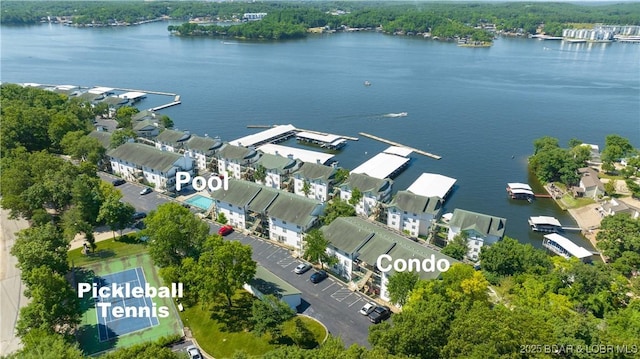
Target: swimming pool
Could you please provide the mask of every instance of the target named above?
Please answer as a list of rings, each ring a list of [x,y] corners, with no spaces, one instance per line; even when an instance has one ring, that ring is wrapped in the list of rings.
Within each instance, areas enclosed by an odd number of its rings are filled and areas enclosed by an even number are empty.
[[[185,201],[189,204],[195,206],[204,210],[208,210],[211,206],[213,204],[213,200],[210,198],[200,195],[196,195]]]

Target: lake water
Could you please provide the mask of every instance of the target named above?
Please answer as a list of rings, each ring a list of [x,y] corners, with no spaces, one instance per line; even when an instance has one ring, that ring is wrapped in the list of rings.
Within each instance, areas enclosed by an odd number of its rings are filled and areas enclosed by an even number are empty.
[[[249,43],[208,38],[180,38],[169,35],[166,22],[133,27],[94,29],[78,29],[55,25],[1,28],[1,81],[55,84],[93,85],[180,93],[183,104],[161,111],[171,117],[178,128],[231,140],[257,131],[245,127],[249,124],[293,124],[297,127],[353,136],[363,131],[443,156],[439,161],[414,154],[410,167],[395,179],[395,189],[405,189],[423,172],[433,172],[457,178],[457,187],[445,205],[448,211],[459,208],[508,218],[506,234],[540,247],[541,235],[529,232],[527,220],[530,215],[552,215],[568,226],[575,223],[550,200],[540,199],[532,203],[508,200],[504,189],[507,182],[530,182],[540,194],[540,187],[528,173],[526,162],[533,149],[532,140],[547,135],[558,137],[563,145],[572,137],[603,146],[605,135],[615,133],[628,137],[635,147],[640,147],[640,46],[632,44],[578,44],[510,38],[499,38],[491,48],[462,48],[449,43],[371,33],[344,33],[312,36],[301,41]],[[354,168],[388,146],[360,136],[359,142],[351,142],[336,158],[344,168]],[[138,106],[145,109],[168,101],[149,97]],[[408,112],[408,117],[388,118],[383,114]],[[577,234],[567,234],[578,243],[586,245]]]

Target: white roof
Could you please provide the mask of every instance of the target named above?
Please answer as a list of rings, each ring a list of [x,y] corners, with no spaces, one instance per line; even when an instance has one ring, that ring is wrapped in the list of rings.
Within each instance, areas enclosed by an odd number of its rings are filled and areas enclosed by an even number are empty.
[[[296,137],[313,140],[327,143],[331,143],[335,141],[343,139],[340,136],[332,134],[322,134],[304,131],[303,131],[296,134]]]
[[[260,132],[237,139],[229,142],[230,144],[238,146],[242,146],[246,147],[254,145],[258,143],[270,140],[278,137],[296,129],[293,125],[289,124],[290,125],[279,125]]]
[[[117,96],[124,99],[134,99],[146,96],[148,94],[141,92],[128,92],[124,93]]]
[[[389,147],[383,151],[383,153],[392,154],[404,157],[408,157],[412,152],[413,154],[413,150],[410,149],[405,147],[391,146]]]
[[[324,164],[332,158],[334,157],[334,155],[325,153],[302,149],[285,146],[274,144],[266,144],[257,148],[262,152],[274,155],[279,155],[285,157],[292,155],[294,159],[298,159],[304,162]]]
[[[556,218],[548,216],[531,216],[530,219],[531,223],[537,225],[551,225],[561,227],[560,223]]]
[[[512,191],[516,189],[522,189],[530,191],[532,191],[532,189],[528,184],[522,183],[507,183],[508,186]]]
[[[102,94],[113,91],[114,90],[113,88],[103,87],[95,87],[87,91],[88,92],[94,94]]]
[[[533,196],[534,194],[531,190],[521,189],[511,189],[511,193],[516,194],[525,194]]]
[[[580,259],[587,257],[592,256],[593,253],[583,247],[577,245],[568,239],[556,233],[551,233],[553,234],[548,234],[544,235],[545,238],[554,242],[559,245],[567,251],[572,255]]]
[[[350,172],[354,173],[365,174],[371,177],[382,179],[387,178],[399,168],[411,160],[407,158],[385,153],[379,153]]]
[[[80,88],[79,87],[75,85],[59,85],[55,87],[56,89],[66,91],[76,89]]]
[[[415,194],[427,197],[437,197],[444,198],[451,189],[457,180],[453,178],[438,174],[430,173],[424,173],[411,184],[407,190]]]

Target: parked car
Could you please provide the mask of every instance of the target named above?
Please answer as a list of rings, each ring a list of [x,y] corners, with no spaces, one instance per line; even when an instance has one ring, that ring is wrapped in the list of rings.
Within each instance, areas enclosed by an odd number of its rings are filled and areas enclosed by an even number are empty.
[[[371,322],[375,324],[379,323],[384,320],[389,318],[391,314],[391,311],[389,307],[385,306],[378,306],[368,315]]]
[[[306,272],[310,269],[311,269],[311,265],[306,263],[301,263],[294,269],[294,273],[298,274],[302,274]]]
[[[328,275],[325,270],[320,270],[311,275],[310,280],[313,283],[318,283],[322,281],[328,277]]]
[[[144,195],[148,194],[152,192],[152,189],[148,187],[145,187],[141,192],[140,190],[140,195]]]
[[[186,350],[190,359],[201,359],[203,358],[201,353],[199,349],[196,346],[192,345],[191,345],[186,348]]]
[[[116,179],[112,181],[112,185],[114,186],[118,186],[122,185],[126,183],[126,181],[122,179]]]
[[[133,214],[133,218],[134,220],[138,220],[146,218],[147,214],[144,212],[136,212]]]
[[[370,303],[366,303],[360,310],[359,313],[365,316],[367,316],[375,309],[376,305],[376,304],[372,302],[368,302]]]
[[[218,230],[218,234],[222,236],[225,236],[233,232],[234,228],[230,225],[224,225]]]

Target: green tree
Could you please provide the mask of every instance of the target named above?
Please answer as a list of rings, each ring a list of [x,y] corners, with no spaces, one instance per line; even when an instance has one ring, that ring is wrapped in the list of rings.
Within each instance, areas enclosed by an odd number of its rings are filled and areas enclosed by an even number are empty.
[[[181,359],[185,357],[183,353],[174,352],[168,347],[163,347],[154,342],[148,342],[146,343],[139,344],[132,346],[118,349],[108,352],[100,357],[104,359],[118,359],[141,358],[170,359]]]
[[[304,179],[302,190],[304,194],[304,195],[308,197],[311,192],[311,187],[309,182],[305,180]]]
[[[170,129],[174,127],[174,122],[168,116],[164,115],[163,114],[160,118],[160,121],[159,121],[162,127]]]
[[[22,337],[22,341],[23,347],[17,352],[8,356],[9,359],[57,359],[61,358],[72,359],[84,359],[83,352],[79,349],[78,344],[66,339],[64,336],[52,333],[43,329],[34,328]]]
[[[602,157],[603,161],[608,162],[615,162],[626,156],[633,151],[633,147],[627,139],[618,135],[613,134],[605,137],[605,147],[602,153]]]
[[[300,318],[295,318],[294,323],[295,327],[291,337],[297,346],[306,349],[310,349],[316,347],[318,344],[314,337],[313,333],[307,328]]]
[[[415,287],[419,279],[418,273],[414,272],[397,272],[389,277],[388,282],[387,288],[389,292],[389,296],[392,302],[403,306],[406,302],[408,298],[410,293]]]
[[[609,180],[608,182],[604,183],[604,188],[606,195],[611,196],[615,195],[616,191],[615,184],[614,180]]]
[[[596,236],[597,246],[602,252],[606,256],[615,261],[622,256],[626,252],[640,253],[640,220],[632,218],[629,214],[624,213],[620,213],[612,216],[607,216],[601,220],[600,230]]]
[[[482,263],[483,270],[490,272],[499,276],[508,276],[526,272],[544,274],[550,269],[552,265],[550,260],[544,251],[536,249],[529,244],[521,244],[515,239],[505,236],[504,239],[490,246],[483,246],[479,256]]]
[[[132,129],[126,128],[120,129],[113,132],[111,136],[110,144],[110,148],[115,148],[125,143],[129,140],[137,137],[136,133]]]
[[[335,178],[335,182],[336,184],[340,184],[344,182],[349,176],[349,172],[350,173],[347,169],[342,168],[338,168],[336,171],[334,178]]]
[[[223,212],[219,212],[218,216],[217,217],[217,222],[222,224],[226,224],[228,223],[228,219],[227,219],[225,214]]]
[[[351,197],[348,202],[349,202],[350,205],[355,206],[359,203],[363,196],[362,192],[357,188],[353,188],[352,192],[351,193]]]
[[[119,108],[116,112],[116,120],[120,128],[131,128],[132,116],[139,112],[137,108],[129,106],[124,106]]]
[[[41,266],[45,266],[49,269],[50,273],[66,274],[68,270],[67,256],[68,244],[55,226],[49,223],[43,226],[24,229],[18,233],[16,241],[11,250],[11,254],[17,258],[17,266],[21,269],[23,281],[29,286],[32,284],[30,275],[33,270]]]
[[[124,229],[133,224],[133,215],[135,212],[135,208],[129,204],[121,201],[118,197],[114,196],[105,199],[100,208],[97,220],[100,222],[104,221],[110,228],[114,232],[113,237],[115,240],[115,231],[119,229],[121,237]]]
[[[265,179],[267,174],[266,172],[266,168],[263,166],[259,164],[258,164],[255,169],[254,174],[254,178],[256,181],[263,182]]]
[[[232,307],[232,297],[236,291],[249,281],[254,278],[256,271],[256,262],[251,259],[252,249],[250,245],[244,245],[239,242],[233,241],[223,241],[221,236],[208,236],[204,246],[204,250],[201,254],[199,260],[203,281],[201,285],[201,299],[211,301],[221,294],[224,295],[227,301],[228,307]]]
[[[303,258],[309,261],[314,262],[320,263],[324,268],[324,262],[329,261],[330,256],[326,251],[329,241],[324,237],[323,232],[318,229],[312,229],[305,235],[304,240],[304,251]]]
[[[326,225],[330,224],[332,221],[339,217],[349,217],[356,216],[355,208],[346,202],[337,197],[330,201],[325,209],[324,214],[321,218],[323,224]]]
[[[207,224],[199,219],[187,209],[176,203],[171,202],[160,205],[155,211],[151,211],[145,221],[146,228],[142,233],[150,238],[149,247],[149,253],[157,266],[161,267],[172,266],[179,266],[183,258],[189,257],[198,258],[202,249],[203,244],[209,232],[209,228]]]
[[[458,260],[463,260],[467,254],[469,250],[468,244],[467,243],[468,233],[464,231],[457,235],[442,249],[442,253],[451,257]]]
[[[75,131],[73,132],[69,132],[62,137],[61,145],[64,153],[69,155],[75,159],[85,161],[96,164],[102,159],[106,151],[106,150],[97,139],[85,135],[83,131]]]
[[[606,159],[608,160],[604,160],[601,166],[602,170],[606,173],[610,173],[608,174],[614,173],[616,169],[614,164],[613,161]]]
[[[559,148],[559,142],[557,138],[555,138],[548,136],[544,136],[544,137],[534,140],[534,155],[536,155],[540,152],[544,150],[555,148]]]
[[[266,333],[269,333],[274,341],[280,338],[282,334],[282,325],[287,321],[295,316],[295,312],[290,308],[288,304],[273,295],[265,295],[259,300],[253,301],[252,308],[252,313],[253,331],[255,335],[261,336]]]

